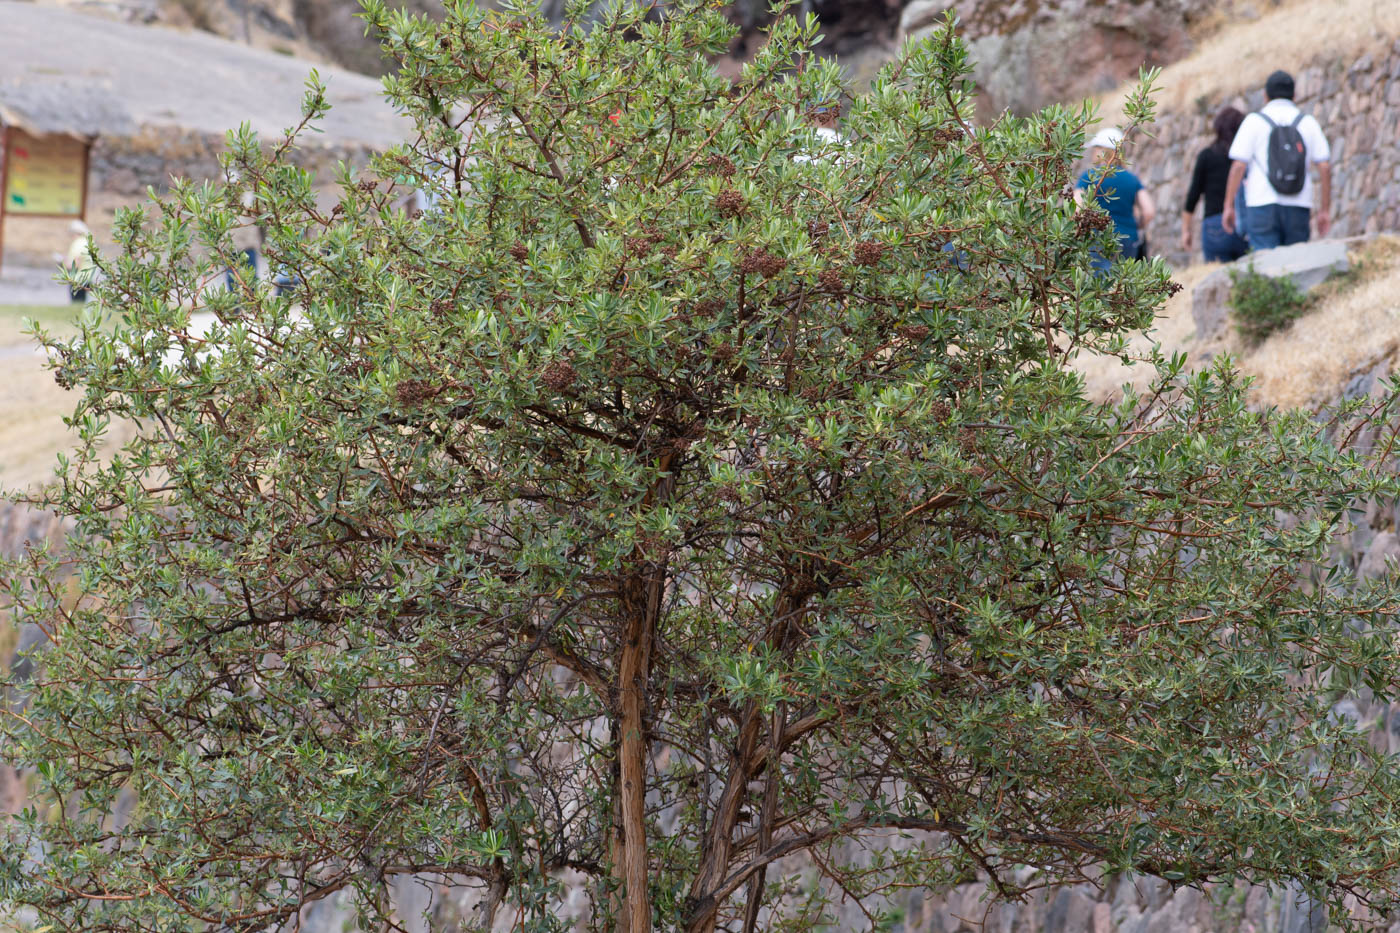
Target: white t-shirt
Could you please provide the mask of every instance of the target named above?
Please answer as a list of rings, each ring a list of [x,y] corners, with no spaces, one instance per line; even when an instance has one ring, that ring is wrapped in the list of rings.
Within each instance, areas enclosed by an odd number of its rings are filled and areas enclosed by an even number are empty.
[[[1249,168],[1244,184],[1246,205],[1252,207],[1274,204],[1312,208],[1314,204],[1311,172],[1306,176],[1302,190],[1295,195],[1282,195],[1275,191],[1267,178],[1268,144],[1272,128],[1267,120],[1255,113],[1249,113],[1241,124],[1229,151],[1230,159],[1249,163]],[[1330,161],[1330,146],[1317,120],[1312,115],[1304,115],[1297,128],[1306,148],[1308,164]],[[1281,99],[1270,100],[1261,111],[1280,126],[1290,125],[1300,110],[1291,100]]]
[[[830,127],[819,126],[814,128],[818,143],[817,148],[800,153],[793,157],[793,162],[804,163],[826,159],[833,155],[839,149],[846,147],[848,143],[839,131]]]

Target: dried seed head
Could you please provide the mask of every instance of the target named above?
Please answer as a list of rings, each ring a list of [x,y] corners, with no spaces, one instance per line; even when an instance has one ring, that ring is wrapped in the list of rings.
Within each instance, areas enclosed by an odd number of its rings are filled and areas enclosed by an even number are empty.
[[[717,176],[724,177],[729,177],[734,175],[736,171],[734,164],[729,158],[721,154],[715,154],[707,161],[707,165],[711,173]]]
[[[738,190],[731,187],[720,192],[715,201],[715,207],[722,214],[726,216],[735,216],[743,211],[745,203],[743,197]]]
[[[713,351],[714,356],[718,359],[726,362],[732,359],[737,354],[737,350],[732,344],[724,343],[715,347]]]
[[[524,263],[529,255],[529,249],[527,245],[521,241],[517,240],[509,249],[510,255],[518,262]]]
[[[765,277],[770,277],[778,274],[786,268],[788,261],[784,258],[772,254],[760,247],[749,252],[741,261],[739,265],[740,272],[747,275],[756,273]]]
[[[651,253],[654,243],[653,237],[649,236],[641,236],[639,237],[630,237],[626,239],[625,244],[628,253],[638,257],[645,257]]]
[[[367,193],[375,191],[378,186],[378,181],[367,179],[361,181],[357,184],[357,188],[361,191]]]
[[[804,400],[811,401],[815,401],[821,397],[821,389],[815,385],[808,385],[801,390],[799,394]]]
[[[577,378],[577,372],[567,360],[555,360],[550,363],[542,370],[540,378],[545,385],[556,393],[562,393],[572,386]]]
[[[1075,226],[1077,235],[1082,237],[1107,228],[1112,222],[1108,214],[1096,207],[1088,207],[1077,212],[1075,216]]]
[[[925,325],[919,324],[902,327],[899,330],[900,335],[912,341],[921,341],[929,335],[931,329]]]
[[[822,270],[818,275],[819,286],[825,291],[837,296],[844,293],[845,288],[843,271],[838,267],[832,265]]]
[[[420,209],[414,208],[410,214],[410,219],[415,220],[419,220],[424,216],[424,212]]]
[[[696,303],[693,308],[693,313],[699,316],[706,317],[711,317],[723,310],[724,305],[722,301],[714,298],[707,298]]]
[[[853,252],[855,262],[860,265],[867,266],[873,266],[879,263],[887,248],[883,242],[872,240],[864,240],[855,244]]]
[[[808,228],[809,235],[813,238],[821,238],[826,236],[830,229],[830,224],[824,220],[817,220],[809,223]]]
[[[399,382],[395,388],[396,397],[400,404],[407,406],[416,405],[437,395],[440,390],[430,383],[420,380],[411,379]]]
[[[945,400],[935,400],[930,407],[930,417],[935,421],[939,423],[946,422],[951,415],[951,407]]]
[[[449,299],[445,298],[440,298],[432,301],[430,305],[430,312],[436,316],[445,316],[453,310],[454,306],[453,302]]]

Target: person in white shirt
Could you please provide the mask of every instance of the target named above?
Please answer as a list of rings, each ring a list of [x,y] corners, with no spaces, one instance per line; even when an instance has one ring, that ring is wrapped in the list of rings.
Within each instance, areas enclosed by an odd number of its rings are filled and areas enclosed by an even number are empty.
[[[1305,166],[1315,166],[1317,170],[1318,207],[1317,228],[1319,236],[1326,237],[1330,230],[1331,174],[1329,143],[1316,119],[1310,115],[1302,115],[1293,101],[1295,81],[1286,71],[1275,71],[1267,80],[1265,87],[1267,102],[1259,112],[1248,114],[1228,151],[1232,162],[1222,220],[1223,229],[1232,233],[1241,226],[1253,250],[1259,250],[1308,241],[1310,234],[1311,213],[1314,202],[1314,186]],[[1306,149],[1302,188],[1294,193],[1280,193],[1270,180],[1269,163],[1270,138],[1275,126],[1284,127],[1294,126]],[[1245,217],[1236,218],[1235,196],[1243,180],[1245,195]]]
[[[826,159],[838,149],[846,146],[846,141],[839,129],[841,114],[841,104],[839,98],[821,101],[807,113],[807,119],[814,128],[818,146],[814,149],[800,152],[792,160],[799,163],[806,163],[821,159]]]

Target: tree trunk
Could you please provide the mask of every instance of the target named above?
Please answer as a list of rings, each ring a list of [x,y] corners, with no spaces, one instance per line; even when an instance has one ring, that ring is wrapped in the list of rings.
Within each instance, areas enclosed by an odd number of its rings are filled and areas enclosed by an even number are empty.
[[[650,633],[643,619],[638,619],[630,628],[621,659],[620,674],[620,704],[621,722],[619,784],[617,791],[622,839],[620,874],[625,887],[624,908],[619,921],[619,933],[650,933],[651,918],[648,891],[648,865],[645,823],[645,802],[647,751],[648,747],[643,716],[647,670],[649,665]]]
[[[651,933],[651,916],[648,883],[649,874],[645,817],[649,742],[645,717],[652,650],[665,584],[664,568],[655,568],[646,578],[634,578],[623,587],[628,626],[618,666],[618,694],[620,729],[617,799],[618,807],[615,871],[623,887],[624,900],[618,921],[618,933]]]

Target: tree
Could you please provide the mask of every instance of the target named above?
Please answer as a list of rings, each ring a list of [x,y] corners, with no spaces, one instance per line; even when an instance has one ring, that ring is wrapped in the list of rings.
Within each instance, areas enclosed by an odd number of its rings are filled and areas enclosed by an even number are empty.
[[[810,929],[838,895],[869,900],[892,885],[939,886],[978,875],[1001,897],[1103,871],[1153,873],[1176,883],[1297,881],[1333,905],[1393,903],[1398,778],[1330,703],[1347,691],[1395,687],[1394,584],[1353,585],[1327,552],[1354,501],[1396,494],[1395,481],[1345,448],[1338,427],[1247,406],[1246,387],[1225,363],[1201,374],[1164,358],[1150,393],[1093,403],[1067,361],[1076,352],[1119,353],[1173,288],[1160,262],[1091,272],[1092,253],[1113,249],[1105,215],[1064,196],[1090,111],[1061,109],[972,126],[966,56],[952,29],[905,52],[848,110],[846,144],[821,146],[805,117],[841,92],[836,67],[812,54],[814,22],[785,15],[736,83],[709,67],[733,31],[710,5],[573,7],[559,29],[524,8],[496,16],[453,2],[440,25],[367,5],[365,15],[400,66],[386,87],[417,129],[326,212],[286,156],[299,130],[267,152],[246,132],[232,136],[229,185],[181,185],[149,211],[128,211],[79,338],[49,341],[61,381],[82,389],[74,418],[83,440],[46,502],[75,523],[70,549],[11,568],[13,611],[51,636],[24,706],[6,718],[11,753],[35,773],[37,804],[13,821],[4,852],[4,898],[63,930],[278,930],[309,903],[343,892],[382,930],[399,924],[384,885],[405,873],[441,877],[476,892],[475,924],[556,930],[563,884],[587,891],[589,930]],[[246,280],[230,293],[206,288],[233,260],[228,231],[254,221],[266,229],[269,261],[295,273],[292,296]],[[108,461],[94,447],[114,418],[137,424],[136,437]],[[393,200],[413,184],[433,193],[428,211],[406,215]],[[1390,403],[1339,416],[1386,424]],[[216,318],[204,337],[189,325],[197,309]],[[326,109],[313,80],[306,125]]]

